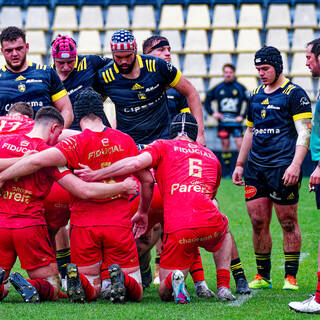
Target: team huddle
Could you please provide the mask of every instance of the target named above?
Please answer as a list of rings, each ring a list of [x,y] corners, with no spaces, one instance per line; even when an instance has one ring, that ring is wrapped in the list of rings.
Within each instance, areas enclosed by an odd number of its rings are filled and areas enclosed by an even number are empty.
[[[107,299],[115,303],[143,300],[143,291],[152,281],[150,249],[157,243],[159,296],[164,302],[173,300],[178,304],[190,303],[190,296],[185,285],[185,278],[190,272],[199,298],[217,298],[223,302],[237,299],[230,289],[230,273],[235,278],[236,294],[250,294],[253,289],[271,288],[271,236],[269,228],[273,206],[283,231],[285,263],[284,290],[298,290],[297,276],[301,244],[301,235],[297,219],[297,206],[301,177],[300,168],[309,146],[312,113],[310,100],[303,89],[286,79],[282,72],[283,66],[280,52],[275,47],[264,47],[256,53],[254,62],[263,84],[248,97],[245,89],[232,77],[208,96],[205,109],[211,114],[210,100],[218,99],[220,88],[247,101],[247,112],[241,111],[241,103],[227,114],[215,113],[219,122],[219,136],[223,141],[234,131],[239,139],[239,154],[232,180],[237,185],[245,185],[245,197],[253,232],[253,240],[258,272],[254,280],[248,284],[227,217],[220,212],[216,197],[221,177],[221,166],[215,154],[205,146],[202,106],[196,88],[171,64],[170,45],[165,37],[152,36],[143,43],[143,55],[138,55],[135,37],[127,30],[116,31],[111,38],[112,59],[92,55],[78,56],[75,40],[60,34],[52,43],[52,66],[43,66],[26,61],[29,46],[21,29],[8,26],[0,35],[1,49],[7,63],[0,71],[0,254],[0,300],[7,297],[10,282],[26,302],[54,301],[68,297],[71,302]],[[205,280],[199,247],[211,252],[216,266],[217,294],[209,289]],[[301,312],[320,311],[320,297],[317,293],[310,301],[290,303],[290,308]],[[108,96],[115,105],[116,123],[111,126],[104,112],[103,100]],[[309,69],[319,66],[319,41],[310,43]],[[19,272],[10,272],[18,256],[30,279],[25,279]],[[242,140],[239,124],[246,115],[247,129]],[[313,185],[319,184],[317,168],[312,177]],[[234,73],[234,67],[229,64],[224,67],[224,72]],[[69,223],[69,235],[65,229]]]

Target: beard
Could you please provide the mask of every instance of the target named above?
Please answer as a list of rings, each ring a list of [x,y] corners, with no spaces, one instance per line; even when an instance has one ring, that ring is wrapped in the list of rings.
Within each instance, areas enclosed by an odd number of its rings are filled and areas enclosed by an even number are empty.
[[[132,63],[126,68],[125,69],[120,66],[120,65],[115,62],[121,74],[127,74],[131,73],[131,72],[133,69],[134,65],[136,61],[136,55]]]
[[[26,61],[26,56],[24,56],[24,57],[18,65],[13,65],[8,61],[6,59],[6,63],[10,68],[11,69],[15,71],[19,71]]]

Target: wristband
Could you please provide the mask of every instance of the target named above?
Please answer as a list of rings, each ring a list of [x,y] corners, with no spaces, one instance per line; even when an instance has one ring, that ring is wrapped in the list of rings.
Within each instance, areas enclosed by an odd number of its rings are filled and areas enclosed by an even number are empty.
[[[237,161],[236,164],[236,166],[244,167],[244,163],[240,161]],[[318,163],[318,165],[319,165],[319,164]]]

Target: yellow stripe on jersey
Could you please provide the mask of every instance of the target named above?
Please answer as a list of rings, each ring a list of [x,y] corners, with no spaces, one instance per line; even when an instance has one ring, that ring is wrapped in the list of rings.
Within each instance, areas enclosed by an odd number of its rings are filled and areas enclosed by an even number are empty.
[[[7,70],[5,65],[0,69],[5,72]]]
[[[106,77],[106,71],[102,72],[102,75],[105,82],[108,83],[109,82]]]
[[[54,102],[67,95],[68,94],[66,90],[64,89],[59,92],[53,95],[52,95],[51,99],[53,103]]]
[[[77,55],[76,57],[76,61],[74,67],[74,69],[77,69],[78,65],[78,61],[79,59]]]
[[[191,108],[187,107],[180,110],[181,113],[187,113],[185,112],[191,113],[190,109]]]
[[[297,87],[295,86],[291,84],[289,85],[288,86],[288,87],[281,92],[287,95],[289,95],[291,91],[295,88]]]
[[[252,94],[253,95],[258,93],[263,86],[264,85],[261,85],[257,87],[258,88],[253,89]]]
[[[153,62],[152,67],[154,72],[156,72],[155,64],[155,60],[153,60]]]
[[[140,55],[137,55],[138,63],[139,63],[139,67],[142,68],[144,67],[142,59]]]
[[[252,129],[253,125],[253,122],[252,122],[247,119],[246,118],[246,123],[247,127],[251,127]]]
[[[285,86],[290,80],[286,78],[284,83],[279,87],[283,88],[285,87]]]
[[[113,64],[115,72],[118,73],[119,73],[119,70],[116,64],[115,63]]]
[[[181,73],[180,70],[177,69],[177,73],[174,79],[169,85],[171,87],[172,87],[176,86],[178,82],[179,82],[181,77]]]
[[[28,66],[33,66],[33,62],[29,61],[28,62]]]
[[[293,118],[294,121],[301,119],[312,119],[312,113],[310,112],[304,112],[306,113],[302,113],[294,115]]]
[[[111,68],[109,70],[111,78],[113,79],[111,80],[115,80],[115,78]]]
[[[109,74],[109,70],[106,71],[106,75],[107,77],[109,82],[111,82],[112,81],[110,75]]]
[[[84,58],[84,69],[86,70],[87,69],[87,65],[86,58]]]

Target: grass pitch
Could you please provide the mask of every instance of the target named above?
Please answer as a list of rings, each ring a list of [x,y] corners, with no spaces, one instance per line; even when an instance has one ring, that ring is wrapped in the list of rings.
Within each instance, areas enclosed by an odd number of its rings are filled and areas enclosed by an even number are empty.
[[[0,319],[35,319],[39,320],[46,319],[74,319],[79,320],[86,319],[177,319],[181,320],[188,319],[299,319],[307,316],[290,311],[287,305],[291,301],[300,301],[308,298],[309,294],[315,292],[316,284],[319,213],[316,209],[314,195],[308,192],[308,179],[304,178],[300,192],[300,198],[298,214],[302,235],[302,244],[300,268],[297,276],[300,289],[296,293],[282,290],[284,274],[284,256],[282,248],[282,234],[279,224],[274,214],[271,227],[273,243],[272,258],[272,269],[271,274],[273,286],[271,290],[256,291],[249,296],[239,296],[236,302],[224,303],[211,300],[197,299],[191,277],[187,278],[186,282],[191,298],[191,303],[187,305],[176,305],[172,302],[168,303],[161,302],[158,296],[157,287],[152,286],[144,292],[144,297],[142,303],[127,303],[123,305],[114,305],[106,301],[100,301],[82,304],[69,304],[67,300],[63,300],[32,305],[25,304],[22,299],[12,287],[6,299],[0,303]],[[230,179],[223,179],[218,194],[221,211],[228,216],[231,229],[237,243],[244,269],[248,280],[252,280],[256,273],[256,267],[252,240],[251,225],[247,214],[243,195],[244,189],[233,185]],[[210,288],[216,291],[216,274],[213,262],[212,255],[202,250],[202,256],[206,279]],[[231,289],[235,292],[235,284],[231,276]],[[19,266],[15,266],[15,271],[20,270]]]

